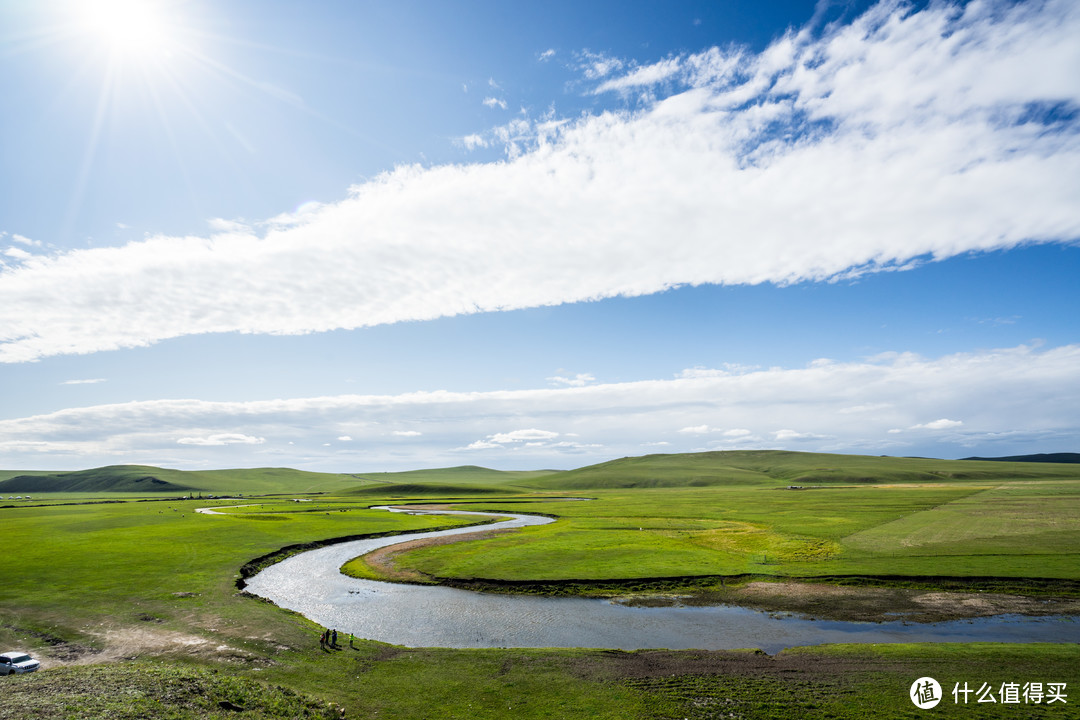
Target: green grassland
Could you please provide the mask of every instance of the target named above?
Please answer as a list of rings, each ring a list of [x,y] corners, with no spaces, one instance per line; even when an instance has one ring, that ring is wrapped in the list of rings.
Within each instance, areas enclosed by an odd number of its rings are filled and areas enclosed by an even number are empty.
[[[412,516],[368,509],[388,501],[450,501],[468,509],[534,511],[557,516],[557,522],[484,540],[424,549],[401,558],[436,575],[514,579],[674,577],[752,573],[771,575],[969,575],[1076,580],[1080,574],[1080,466],[761,453],[636,457],[570,472],[505,473],[477,468],[332,475],[273,469],[185,472],[127,465],[79,474],[37,473],[85,484],[46,496],[30,489],[35,501],[0,508],[5,543],[0,555],[0,647],[28,649],[47,662],[42,673],[0,679],[0,719],[20,717],[334,717],[409,718],[626,718],[919,717],[906,692],[913,679],[930,674],[943,682],[1064,682],[1079,693],[1080,648],[1067,645],[948,645],[842,646],[790,650],[773,657],[753,653],[623,652],[584,650],[409,650],[361,640],[322,649],[312,622],[240,592],[235,584],[244,563],[287,546],[351,536],[466,524],[468,520],[443,516]],[[1077,717],[1080,695],[1067,705],[963,707],[971,717]],[[245,493],[243,500],[180,500],[171,493],[115,490],[134,478],[150,476],[205,494]],[[241,504],[218,516],[195,513],[195,507]],[[242,712],[223,708],[222,701],[246,708]],[[7,471],[0,478],[33,475]]]
[[[546,502],[540,511],[560,517],[556,523],[476,542],[418,549],[398,556],[398,564],[438,577],[458,579],[535,580],[634,578],[754,574],[793,576],[886,575],[1080,579],[1080,466],[807,455],[799,453],[739,453],[639,457],[541,478],[531,483],[546,490],[575,490],[593,499],[588,502]],[[486,502],[476,507],[510,510],[521,506]]]

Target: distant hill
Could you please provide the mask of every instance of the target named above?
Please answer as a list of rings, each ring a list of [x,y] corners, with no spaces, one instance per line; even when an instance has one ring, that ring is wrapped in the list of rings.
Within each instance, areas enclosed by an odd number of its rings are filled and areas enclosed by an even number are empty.
[[[559,472],[549,470],[527,471],[503,471],[472,465],[445,468],[395,472],[363,473],[353,474],[354,478],[381,484],[385,491],[387,484],[400,485],[435,484],[450,486],[472,487],[474,493],[477,486],[492,489],[497,493],[515,489],[520,490],[531,485],[531,481]],[[375,492],[379,487],[367,485],[363,488],[359,488],[357,492],[367,492],[367,488],[371,488],[371,492]]]
[[[663,454],[628,457],[567,471],[500,471],[473,465],[402,472],[340,474],[311,472],[285,468],[265,468],[186,471],[139,465],[120,465],[70,472],[0,471],[0,496],[54,492],[75,493],[185,493],[193,491],[216,494],[328,493],[396,497],[432,495],[459,497],[596,489],[691,487],[734,485],[809,486],[890,483],[934,483],[969,480],[990,482],[1017,479],[1080,477],[1080,455],[1069,453],[955,460],[829,454],[762,450]]]
[[[311,492],[348,490],[363,484],[357,478],[347,475],[301,471],[287,468],[269,468],[186,471],[142,465],[116,465],[70,472],[26,472],[0,471],[0,495],[52,492],[77,493],[112,492],[121,493],[171,492],[182,493],[191,491],[221,494],[240,493]]]
[[[1078,472],[1047,465],[1037,469],[1030,464],[888,457],[773,451],[722,451],[718,452],[650,455],[624,458],[542,477],[529,482],[530,487],[549,490],[571,490],[617,488],[685,487],[727,485],[781,485],[817,486],[829,484],[920,483],[960,480],[1004,480],[1010,478],[1075,477]]]
[[[1004,462],[1026,462],[1049,463],[1080,463],[1080,453],[1044,453],[1038,454],[998,457],[975,457],[963,458],[965,460]]]
[[[360,488],[349,491],[349,494],[362,495],[377,495],[381,497],[407,497],[417,495],[437,495],[445,498],[484,495],[504,494],[509,491],[501,486],[455,485],[436,483],[417,483],[390,483],[374,485],[366,485]]]
[[[147,466],[109,466],[89,470],[44,474],[27,474],[15,476],[0,482],[0,494],[60,492],[71,493],[111,492],[135,493],[158,492],[186,492],[193,488],[165,480],[154,474],[160,469]]]
[[[114,492],[121,493],[175,492],[179,494],[192,491],[219,494],[303,493],[322,492],[334,493],[371,492],[391,493],[400,496],[411,494],[473,495],[483,493],[511,493],[524,491],[521,482],[547,475],[554,471],[501,471],[471,466],[389,473],[347,474],[311,472],[287,468],[252,468],[188,471],[140,465],[116,465],[70,472],[24,471],[0,471],[0,494],[7,495],[55,492],[74,493]]]

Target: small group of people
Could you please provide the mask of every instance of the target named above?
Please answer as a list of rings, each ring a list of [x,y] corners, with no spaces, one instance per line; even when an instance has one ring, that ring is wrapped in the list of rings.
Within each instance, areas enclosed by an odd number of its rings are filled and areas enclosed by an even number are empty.
[[[335,629],[325,629],[320,636],[320,646],[325,647],[338,648],[338,631]],[[354,636],[350,633],[349,642],[349,646],[353,647]]]

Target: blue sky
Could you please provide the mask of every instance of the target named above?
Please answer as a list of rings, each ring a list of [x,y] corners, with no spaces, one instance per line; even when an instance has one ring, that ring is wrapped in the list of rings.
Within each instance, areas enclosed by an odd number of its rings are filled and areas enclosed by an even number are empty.
[[[576,467],[625,455],[745,448],[949,457],[1071,451],[1080,448],[1080,86],[1080,12],[1072,2],[897,3],[427,3],[0,0],[0,91],[5,99],[0,128],[0,468],[70,469],[128,462],[187,468],[258,466],[357,471],[477,464],[504,469]]]

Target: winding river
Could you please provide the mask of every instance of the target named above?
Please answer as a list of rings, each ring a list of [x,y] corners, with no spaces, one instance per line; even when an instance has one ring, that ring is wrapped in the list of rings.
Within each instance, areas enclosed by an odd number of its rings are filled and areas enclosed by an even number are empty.
[[[481,593],[438,586],[407,585],[356,579],[340,574],[339,567],[349,560],[381,547],[416,539],[477,532],[476,526],[347,542],[302,553],[267,568],[248,580],[246,590],[304,615],[320,625],[365,638],[410,647],[586,647],[630,650],[651,648],[688,649],[759,648],[771,654],[788,647],[835,643],[929,642],[1080,642],[1080,622],[1074,617],[1033,617],[1009,615],[927,624],[899,621],[880,623],[827,621],[781,616],[735,606],[635,608],[603,599],[561,598]],[[511,528],[548,523],[550,518],[527,515],[444,511],[448,514],[506,517],[490,527]],[[416,510],[384,508],[396,512]]]

